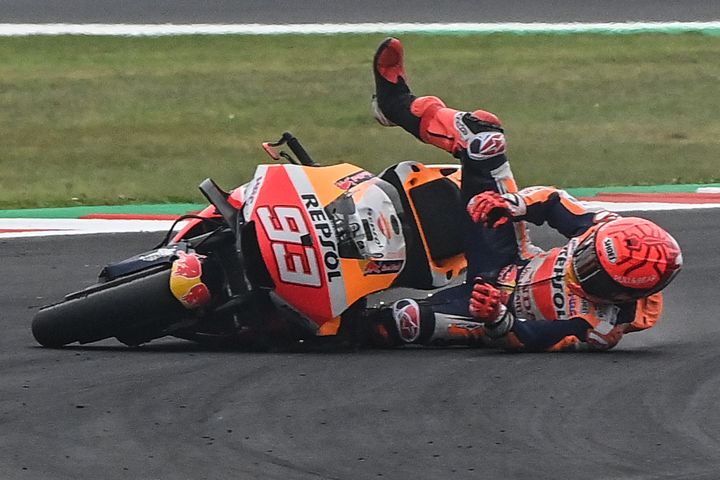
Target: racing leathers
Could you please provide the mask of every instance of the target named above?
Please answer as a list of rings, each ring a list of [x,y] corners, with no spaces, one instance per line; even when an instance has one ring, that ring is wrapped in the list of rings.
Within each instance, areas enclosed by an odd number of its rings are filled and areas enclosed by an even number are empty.
[[[431,345],[456,343],[530,351],[605,350],[614,347],[626,332],[647,329],[656,323],[662,309],[662,297],[660,293],[626,304],[608,304],[581,296],[568,259],[579,242],[601,223],[615,215],[605,211],[591,211],[563,191],[548,187],[535,187],[518,191],[506,155],[506,144],[501,123],[495,115],[482,110],[467,112],[449,108],[437,97],[416,97],[409,89],[403,63],[403,47],[398,39],[389,38],[380,45],[374,59],[375,91],[373,106],[376,119],[385,126],[398,125],[422,141],[441,148],[460,160],[462,167],[461,191],[463,202],[467,203],[483,192],[501,195],[510,207],[509,221],[485,222],[470,222],[465,237],[465,252],[468,262],[466,282],[421,300],[403,299],[396,302],[378,317],[376,345],[420,344]],[[497,318],[480,324],[470,311],[470,303],[478,282],[498,291]],[[540,225],[546,222],[571,240],[566,245],[544,252],[532,245],[528,237],[525,220]]]
[[[511,205],[509,219],[513,222],[527,221],[540,225],[546,223],[570,239],[566,245],[537,253],[529,259],[507,264],[494,279],[476,279],[461,286],[443,291],[427,300],[401,300],[393,306],[392,319],[398,332],[394,344],[415,343],[433,344],[462,343],[480,346],[493,346],[522,351],[608,350],[617,344],[625,333],[651,328],[659,318],[663,306],[662,293],[656,293],[638,300],[622,304],[608,303],[589,298],[581,289],[572,269],[570,260],[576,247],[604,223],[618,216],[608,211],[591,211],[565,192],[551,187],[530,187],[515,193],[501,195]],[[473,295],[479,288],[496,293],[497,305],[491,305],[495,318],[481,324],[473,323],[477,318],[472,311]],[[404,335],[413,324],[417,324],[418,332],[412,339]]]
[[[656,293],[638,300],[622,304],[613,304],[590,298],[581,288],[570,262],[576,247],[593,234],[603,223],[615,219],[618,215],[605,211],[590,211],[564,191],[549,187],[531,187],[514,194],[505,194],[511,221],[528,221],[538,225],[546,223],[570,239],[567,244],[536,255],[525,263],[508,265],[501,272],[494,285],[506,294],[503,315],[492,325],[486,324],[485,332],[489,342],[510,348],[538,351],[577,350],[606,350],[615,346],[625,333],[647,329],[655,324],[662,310],[662,293]]]

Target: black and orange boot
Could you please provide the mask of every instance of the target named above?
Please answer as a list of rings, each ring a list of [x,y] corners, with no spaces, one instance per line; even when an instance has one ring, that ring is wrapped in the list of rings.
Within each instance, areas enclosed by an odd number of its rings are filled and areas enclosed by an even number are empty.
[[[373,115],[380,124],[386,126],[393,126],[401,124],[395,117],[407,115],[410,105],[415,98],[411,93],[407,83],[407,77],[404,67],[404,51],[401,40],[391,37],[384,40],[377,49],[373,62],[373,69],[375,81],[375,92],[372,98],[372,104]]]

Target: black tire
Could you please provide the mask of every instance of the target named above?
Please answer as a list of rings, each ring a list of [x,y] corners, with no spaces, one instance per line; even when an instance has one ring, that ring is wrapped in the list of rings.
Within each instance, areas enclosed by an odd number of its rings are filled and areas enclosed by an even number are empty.
[[[165,327],[182,319],[188,312],[174,297],[169,289],[170,269],[166,268],[159,271],[153,270],[120,278],[104,284],[99,284],[88,289],[68,296],[65,301],[41,308],[35,316],[32,323],[32,332],[36,340],[45,347],[60,347],[74,342],[87,343],[118,336],[141,336],[149,332],[156,333],[158,337]]]

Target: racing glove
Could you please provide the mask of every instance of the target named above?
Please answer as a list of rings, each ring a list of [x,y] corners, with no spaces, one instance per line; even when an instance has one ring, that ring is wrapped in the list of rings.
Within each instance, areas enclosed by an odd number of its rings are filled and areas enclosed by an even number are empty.
[[[602,321],[598,326],[587,332],[586,342],[591,350],[608,350],[617,345],[622,338],[625,331],[625,325],[617,325],[613,326]]]
[[[514,217],[521,216],[525,210],[525,205],[521,197],[512,193],[501,195],[494,191],[485,191],[471,198],[467,206],[467,210],[472,219],[476,223],[480,223],[490,228],[497,228],[511,221]]]
[[[469,313],[477,321],[484,323],[487,335],[491,338],[498,338],[503,336],[509,332],[514,322],[514,316],[507,308],[505,304],[508,300],[508,294],[504,291],[497,288],[484,280],[479,276],[475,281],[469,303]]]

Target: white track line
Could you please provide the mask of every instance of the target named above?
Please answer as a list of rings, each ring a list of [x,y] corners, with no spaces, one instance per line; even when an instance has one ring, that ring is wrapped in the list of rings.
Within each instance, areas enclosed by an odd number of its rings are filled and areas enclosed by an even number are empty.
[[[700,203],[696,204],[660,202],[608,202],[584,201],[583,203],[589,207],[597,207],[616,212],[638,211],[636,212],[650,211],[685,210],[696,209],[705,209],[720,208],[720,203]]]
[[[166,232],[174,222],[166,220],[119,220],[97,219],[42,219],[32,218],[28,219],[16,218],[0,219],[0,238],[35,237],[67,235],[137,232]],[[637,202],[633,203],[595,202],[583,202],[588,206],[604,208],[615,212],[640,211],[678,210],[720,208],[720,203],[693,204]],[[181,223],[177,228],[181,228],[185,223]],[[2,230],[15,230],[7,232]]]
[[[46,236],[135,232],[160,232],[169,230],[174,222],[167,220],[119,220],[97,219],[36,219],[9,218],[0,220],[0,238],[33,237]],[[177,228],[181,228],[185,223],[181,222]],[[3,232],[3,230],[15,230],[8,232]]]
[[[697,32],[720,33],[720,20],[710,22],[639,22],[617,23],[354,23],[332,24],[280,24],[276,25],[256,24],[67,24],[63,23],[51,24],[22,24],[0,23],[0,36],[57,35],[155,36],[180,35],[221,35],[232,34],[255,35],[304,34],[433,33],[514,33],[518,34],[533,33],[623,33],[658,32],[676,33],[683,32]]]

